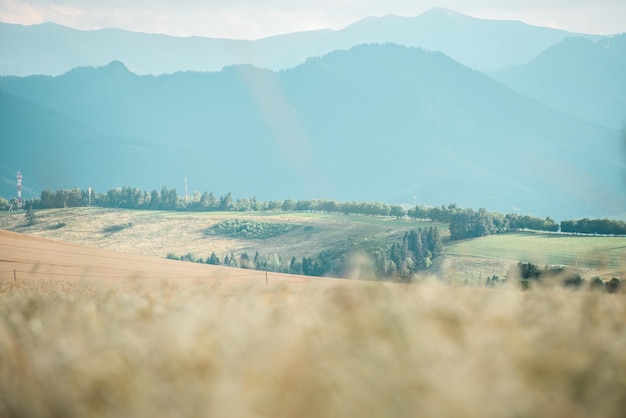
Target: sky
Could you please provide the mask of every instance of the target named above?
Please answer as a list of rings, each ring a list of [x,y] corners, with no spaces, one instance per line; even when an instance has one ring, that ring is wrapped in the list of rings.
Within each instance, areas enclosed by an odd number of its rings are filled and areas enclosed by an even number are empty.
[[[117,28],[139,32],[159,33],[177,36],[200,36],[239,39],[256,39],[278,34],[323,28],[340,29],[365,17],[392,14],[403,16],[416,16],[433,7],[444,7],[471,16],[490,19],[520,20],[530,24],[557,28],[577,32],[597,34],[613,34],[626,32],[626,1],[622,0],[449,0],[443,1],[421,0],[0,0],[0,21],[30,25],[45,22],[52,22],[79,29]]]

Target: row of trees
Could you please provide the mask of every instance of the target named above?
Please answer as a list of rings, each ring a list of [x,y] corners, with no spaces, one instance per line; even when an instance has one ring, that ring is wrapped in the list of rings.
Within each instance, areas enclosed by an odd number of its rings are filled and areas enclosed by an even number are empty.
[[[29,200],[26,204],[34,209],[40,209],[87,206],[90,202],[93,206],[132,209],[177,210],[206,211],[264,211],[268,210],[285,211],[303,211],[369,215],[376,216],[391,216],[400,218],[406,216],[406,212],[404,208],[398,205],[390,205],[379,202],[339,202],[332,200],[297,200],[289,199],[264,202],[254,198],[239,198],[235,200],[230,192],[218,198],[211,192],[196,193],[186,197],[179,196],[175,188],[171,189],[163,186],[160,192],[154,189],[149,192],[133,187],[126,187],[110,189],[105,193],[92,193],[91,203],[87,191],[78,189],[59,190],[55,192],[48,190],[43,191],[40,198]]]
[[[559,224],[549,217],[543,218],[525,215],[509,214],[504,215],[480,209],[476,211],[469,209],[463,209],[454,204],[430,208],[422,206],[417,206],[407,211],[407,216],[417,219],[425,219],[450,223],[451,239],[459,239],[483,236],[517,230],[531,230],[583,234],[614,235],[626,235],[626,222],[617,220],[601,219],[564,220]]]
[[[276,254],[260,255],[257,251],[252,259],[246,252],[237,256],[232,252],[221,258],[214,252],[205,259],[198,258],[192,254],[180,256],[170,253],[167,258],[187,261],[265,271],[307,275],[312,276],[328,276],[343,277],[350,273],[350,254],[340,250],[325,250],[314,256],[292,257],[290,261]],[[433,259],[440,255],[443,248],[438,229],[434,227],[407,231],[401,240],[392,243],[367,255],[374,265],[374,269],[378,278],[389,278],[402,281],[409,281],[414,273],[430,267]]]
[[[570,220],[561,222],[561,231],[566,233],[585,234],[616,235],[626,235],[626,223],[622,221],[603,219],[589,219],[585,218],[581,220]]]
[[[267,255],[260,255],[257,251],[253,258],[252,258],[245,252],[237,256],[232,252],[224,256],[223,259],[214,252],[205,259],[199,258],[192,254],[186,254],[179,257],[171,253],[167,255],[167,258],[193,262],[204,263],[214,265],[221,265],[238,268],[272,272],[287,273],[314,276],[323,276],[330,275],[341,277],[344,271],[344,264],[345,254],[329,250],[325,250],[314,256],[305,256],[300,258],[292,257],[290,261],[275,253]]]
[[[390,205],[379,202],[339,202],[332,200],[290,200],[262,202],[254,198],[239,198],[235,200],[231,193],[218,197],[206,191],[182,198],[178,195],[177,190],[163,186],[160,192],[156,190],[148,192],[132,187],[110,189],[105,193],[93,193],[89,196],[88,191],[76,188],[56,191],[44,190],[39,198],[26,201],[23,207],[37,209],[75,207],[91,205],[103,207],[133,209],[206,211],[273,211],[324,212],[402,218],[407,216],[411,218],[449,223],[451,239],[455,240],[478,237],[524,229],[540,231],[591,234],[626,235],[626,222],[605,219],[587,219],[562,221],[560,225],[551,218],[542,218],[523,215],[494,213],[482,208],[478,210],[460,208],[455,204],[433,207],[417,206],[408,210],[398,205]]]
[[[453,215],[450,222],[450,227],[451,239],[455,240],[469,238],[484,236],[518,230],[526,229],[542,231],[555,232],[559,231],[559,224],[549,217],[544,219],[540,218],[513,214],[501,215],[503,214],[489,212],[484,209],[480,209],[477,211],[470,209],[464,209]]]
[[[512,214],[502,214],[488,211],[483,208],[477,210],[460,208],[454,204],[429,208],[421,205],[407,211],[407,216],[417,219],[424,219],[449,223],[451,239],[456,240],[491,235],[515,230],[526,229],[555,232],[559,230],[559,224],[549,217],[542,218]]]

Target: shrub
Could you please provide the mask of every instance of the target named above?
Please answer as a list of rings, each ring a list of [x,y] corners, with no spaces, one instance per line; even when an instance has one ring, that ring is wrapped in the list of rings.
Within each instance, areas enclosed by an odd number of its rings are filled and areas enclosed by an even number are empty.
[[[620,288],[622,283],[621,280],[620,280],[616,278],[612,278],[611,280],[605,283],[606,291],[609,293],[616,293],[618,292]]]
[[[55,225],[51,225],[46,229],[51,230],[57,230],[62,228],[66,226],[66,223],[62,222],[59,222]]]
[[[300,226],[297,225],[282,223],[276,223],[262,222],[243,219],[230,219],[212,226],[204,232],[209,235],[223,235],[253,239],[266,239],[275,237],[286,233]]]
[[[104,228],[103,231],[104,233],[108,233],[110,234],[118,232],[131,227],[134,225],[130,222],[128,223],[114,225]]]
[[[33,226],[37,224],[38,222],[37,217],[36,217],[34,212],[33,212],[32,208],[29,207],[29,208],[25,214],[26,221],[26,225],[29,226]]]

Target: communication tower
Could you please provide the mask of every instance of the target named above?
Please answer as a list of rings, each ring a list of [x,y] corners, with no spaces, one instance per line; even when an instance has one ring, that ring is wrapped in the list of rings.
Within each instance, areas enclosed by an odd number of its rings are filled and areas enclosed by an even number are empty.
[[[17,175],[17,194],[18,192],[17,199],[17,208],[18,210],[22,209],[22,176],[21,171],[18,170]]]
[[[188,183],[186,175],[184,178],[184,194],[185,192],[184,201],[186,205],[188,202]]]

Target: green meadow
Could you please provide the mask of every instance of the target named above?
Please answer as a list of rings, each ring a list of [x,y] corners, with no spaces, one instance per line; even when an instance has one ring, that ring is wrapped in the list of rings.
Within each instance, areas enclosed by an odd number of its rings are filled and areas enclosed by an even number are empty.
[[[446,248],[446,254],[455,257],[467,257],[475,259],[520,261],[531,262],[540,265],[561,265],[570,266],[593,270],[609,270],[617,272],[625,267],[626,257],[626,237],[575,236],[556,234],[547,234],[527,232],[519,232],[490,236],[450,243]]]

